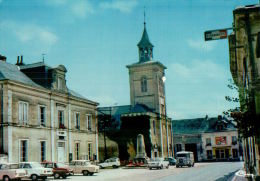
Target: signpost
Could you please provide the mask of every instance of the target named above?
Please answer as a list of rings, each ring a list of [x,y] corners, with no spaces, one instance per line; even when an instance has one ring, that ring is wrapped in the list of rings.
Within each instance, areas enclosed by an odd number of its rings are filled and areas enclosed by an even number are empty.
[[[219,30],[215,30],[205,31],[204,33],[205,41],[216,40],[223,39],[227,38],[227,29],[221,29]]]

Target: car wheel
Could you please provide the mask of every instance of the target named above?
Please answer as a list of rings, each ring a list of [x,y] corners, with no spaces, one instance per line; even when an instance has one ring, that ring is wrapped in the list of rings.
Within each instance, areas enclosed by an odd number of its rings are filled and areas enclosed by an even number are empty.
[[[163,165],[161,165],[160,169],[163,169]]]
[[[84,176],[87,176],[89,173],[89,171],[85,170],[82,172]]]
[[[38,176],[34,174],[32,176],[31,174],[31,178],[33,181],[37,181],[38,180]]]
[[[111,166],[114,168],[117,168],[117,166],[115,165]]]
[[[4,176],[3,179],[3,181],[10,181],[10,178],[8,176]]]
[[[151,169],[153,168],[149,167],[150,170],[153,170]]]
[[[92,172],[88,174],[91,176],[93,176],[95,174]]]
[[[169,169],[169,165],[167,165],[166,168]]]
[[[65,179],[68,177],[65,175],[63,175],[62,178]]]
[[[177,166],[176,164],[176,168],[179,168],[178,164]]]
[[[59,179],[60,177],[59,173],[55,173],[54,175],[54,179]]]

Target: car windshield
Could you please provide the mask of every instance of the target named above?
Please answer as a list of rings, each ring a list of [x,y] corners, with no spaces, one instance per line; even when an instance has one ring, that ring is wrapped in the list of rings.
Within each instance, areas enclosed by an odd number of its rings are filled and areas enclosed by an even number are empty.
[[[88,161],[87,161],[83,163],[81,164],[83,165],[88,165],[92,164]]]
[[[42,168],[43,167],[40,163],[34,162],[36,163],[31,163],[32,168]]]
[[[177,154],[177,157],[188,157],[188,154]]]

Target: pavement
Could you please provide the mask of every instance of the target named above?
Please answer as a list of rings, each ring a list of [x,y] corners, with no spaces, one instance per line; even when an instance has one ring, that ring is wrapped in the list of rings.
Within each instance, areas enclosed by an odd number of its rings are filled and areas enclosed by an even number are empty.
[[[93,176],[89,176],[77,175],[69,177],[66,179],[59,179],[59,181],[79,181],[83,180],[94,181],[151,181],[247,181],[241,171],[238,173],[243,167],[243,162],[215,162],[213,163],[196,163],[194,167],[188,168],[189,167],[177,168],[171,165],[169,169],[158,169],[149,170],[148,168],[138,169],[128,169],[121,167],[117,169],[101,169],[99,173],[95,174]],[[52,178],[48,178],[48,180],[54,180],[52,176]]]

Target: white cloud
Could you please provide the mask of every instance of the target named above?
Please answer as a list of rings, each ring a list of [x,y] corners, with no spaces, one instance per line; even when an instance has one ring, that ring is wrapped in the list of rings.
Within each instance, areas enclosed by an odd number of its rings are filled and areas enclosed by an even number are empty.
[[[216,44],[216,42],[206,42],[203,40],[196,40],[191,39],[187,40],[188,45],[192,48],[203,51],[209,51],[213,50]]]
[[[29,42],[38,42],[38,44],[43,44],[47,46],[50,46],[56,43],[58,39],[56,35],[48,30],[46,27],[42,27],[38,25],[30,23],[22,23],[11,21],[4,21],[1,23],[1,27],[6,31],[10,32],[16,36],[16,38],[22,42],[26,43]]]
[[[71,9],[73,14],[78,17],[80,18],[84,18],[89,14],[90,14],[94,13],[94,9],[92,5],[92,4],[87,1],[79,0],[81,1],[75,1],[75,3],[71,5]]]
[[[4,0],[0,0],[0,4],[2,1]]]
[[[217,64],[210,60],[194,60],[189,63],[191,64],[186,65],[178,63],[174,63],[170,66],[171,72],[173,72],[178,78],[179,79],[186,80],[190,82],[202,82],[206,80],[221,80],[225,79],[227,74],[228,74],[228,70],[225,70],[225,68],[218,64]]]
[[[112,9],[121,11],[123,13],[130,13],[137,4],[137,1],[135,0],[115,0],[111,2],[104,2],[100,3],[100,7],[103,9]]]

